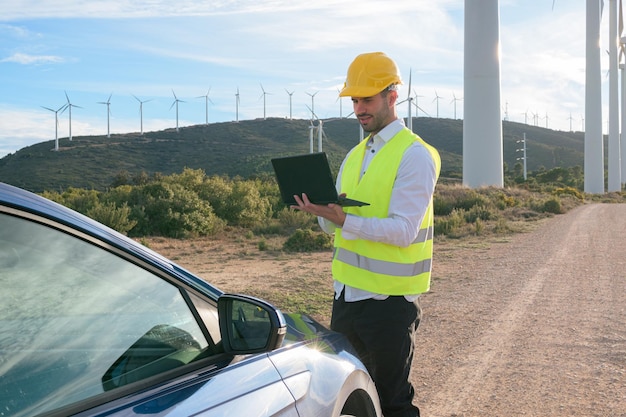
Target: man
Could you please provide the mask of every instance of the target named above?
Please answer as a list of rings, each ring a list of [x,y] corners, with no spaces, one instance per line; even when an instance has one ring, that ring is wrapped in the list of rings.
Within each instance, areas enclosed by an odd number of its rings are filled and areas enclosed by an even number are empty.
[[[357,200],[369,202],[369,206],[345,208],[335,204],[321,205],[312,204],[305,194],[295,197],[297,205],[292,207],[316,215],[323,230],[335,234],[332,268],[335,293],[331,322],[332,329],[346,335],[358,352],[376,384],[385,417],[419,417],[419,408],[413,404],[414,390],[409,378],[414,346],[414,338],[421,316],[418,295],[429,290],[432,257],[433,215],[432,198],[440,169],[440,158],[437,151],[408,129],[396,114],[397,87],[402,81],[395,62],[383,53],[375,52],[358,55],[349,67],[345,84],[339,96],[351,96],[356,117],[369,136],[349,152],[341,165],[337,181],[338,192]]]

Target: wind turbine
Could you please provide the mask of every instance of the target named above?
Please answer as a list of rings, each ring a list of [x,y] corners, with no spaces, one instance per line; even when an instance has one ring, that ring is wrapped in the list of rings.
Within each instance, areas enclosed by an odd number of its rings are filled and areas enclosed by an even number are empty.
[[[408,102],[407,123],[407,126],[409,130],[413,131],[412,122],[412,107],[413,97],[411,97],[411,91],[412,73],[412,69],[410,69],[409,76],[408,92],[407,99],[404,100],[397,103],[397,105],[399,105],[405,102]]]
[[[443,98],[444,97],[438,96],[438,94],[436,90],[435,91],[435,99],[432,101],[434,102],[436,101],[437,114],[437,118],[439,118],[439,100]]]
[[[139,102],[140,120],[140,134],[143,135],[143,104],[152,100],[147,100],[143,101],[134,95],[132,96]]]
[[[263,99],[263,117],[265,121],[266,119],[266,95],[272,93],[267,93],[264,89],[262,85],[263,84],[260,84],[262,91],[262,95],[259,99],[262,97]]]
[[[412,107],[415,106],[416,110],[416,118],[418,115],[420,110],[422,110],[424,114],[428,115],[429,114],[418,106],[417,100],[420,96],[415,93],[415,89],[413,92],[415,96],[411,96],[412,73],[412,69],[410,72],[409,79],[408,92],[407,99],[397,103],[398,105],[405,102],[408,102],[407,126],[411,131],[413,130],[412,125]],[[415,100],[415,102],[412,101]]]
[[[289,96],[289,118],[291,121],[292,117],[292,96],[294,92],[295,91],[289,92],[286,88],[285,90]]]
[[[210,86],[208,90],[206,94],[207,95],[195,97],[198,98],[205,98],[205,124],[208,125],[208,104],[210,101],[213,105],[214,104],[210,98],[209,97],[210,91],[211,89]]]
[[[105,104],[107,107],[107,138],[110,138],[110,101],[112,94],[113,93],[111,93],[106,102],[98,102],[98,104]]]
[[[47,107],[41,106],[43,108],[55,113],[55,146],[54,150],[57,152],[59,148],[58,143],[58,115],[60,111],[61,113],[67,108],[68,104],[65,104],[56,110]]]
[[[172,92],[174,97],[174,101],[170,107],[170,111],[172,107],[176,106],[176,130],[178,133],[179,129],[179,110],[178,103],[183,101],[178,99],[173,89],[172,88]]]
[[[570,132],[573,132],[572,124],[573,118],[571,113],[571,111],[568,119],[569,121]]]
[[[319,118],[311,108],[308,109],[312,111],[312,117],[310,123],[310,130],[309,134],[310,142],[310,153],[313,153],[313,130],[316,128],[313,124],[313,117],[318,120],[317,130],[318,148],[318,152],[322,152],[322,145],[325,134],[323,130],[323,120]],[[330,119],[326,121],[334,120],[335,119]]]
[[[330,122],[338,120],[342,120],[342,118],[338,117],[324,119],[321,119],[313,112],[314,117],[317,119],[318,123],[317,130],[318,148],[318,152],[323,152],[323,141],[325,138],[328,142],[328,138],[325,133],[323,129],[324,124]],[[312,150],[312,141],[311,139],[311,152]],[[361,126],[361,133],[363,133],[362,126]],[[311,122],[312,125],[312,119]]]
[[[418,103],[419,97],[425,97],[421,95],[418,95],[414,88],[413,90],[414,95],[415,99],[415,103],[414,104],[416,108],[416,117],[419,117],[419,111],[421,110],[426,116],[430,117],[428,113],[422,108],[420,107]]]
[[[312,119],[314,116],[314,99],[315,95],[320,91],[318,91],[312,94],[307,92],[306,94],[310,96],[311,98],[311,108],[310,108],[312,115]]]
[[[65,95],[67,100],[67,105],[66,105],[69,110],[69,141],[72,141],[72,107],[82,108],[82,107],[74,105],[70,102],[69,98],[66,92],[65,91]]]
[[[236,96],[236,122],[240,121],[239,120],[238,114],[239,110],[240,98],[239,88],[237,86],[237,92],[235,96]]]
[[[454,104],[454,118],[456,121],[457,117],[457,109],[456,102],[462,100],[458,98],[456,98],[454,91],[453,93],[453,98],[451,102],[452,103]]]
[[[584,115],[581,114],[581,131],[584,132],[585,132],[585,122]]]
[[[528,121],[528,109],[523,113],[521,113],[525,116],[524,123],[527,124],[528,124],[527,119]]]
[[[343,118],[342,111],[342,98],[338,93],[338,96],[336,102],[339,102],[340,112],[340,118]],[[339,89],[337,89],[337,90],[339,94],[341,90]]]

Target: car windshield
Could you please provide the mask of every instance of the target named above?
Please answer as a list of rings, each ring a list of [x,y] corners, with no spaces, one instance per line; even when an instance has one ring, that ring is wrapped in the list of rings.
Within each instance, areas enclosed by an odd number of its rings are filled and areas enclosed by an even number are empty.
[[[0,213],[0,416],[30,416],[93,397],[120,386],[166,371],[193,361],[211,344],[199,325],[179,288],[141,267],[98,246],[56,229],[28,220]]]

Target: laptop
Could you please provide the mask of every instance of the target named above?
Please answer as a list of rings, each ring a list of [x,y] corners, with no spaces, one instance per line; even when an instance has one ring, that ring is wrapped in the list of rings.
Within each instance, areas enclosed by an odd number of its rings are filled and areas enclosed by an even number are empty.
[[[343,197],[339,198],[325,152],[319,152],[300,155],[276,158],[271,159],[282,198],[286,205],[297,205],[293,196],[306,194],[310,201],[315,204],[325,205],[332,203],[344,206],[365,206],[370,204]]]

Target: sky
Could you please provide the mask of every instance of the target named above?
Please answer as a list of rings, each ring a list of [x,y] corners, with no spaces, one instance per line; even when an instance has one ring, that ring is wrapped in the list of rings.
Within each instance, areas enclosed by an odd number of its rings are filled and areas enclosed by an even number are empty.
[[[61,144],[71,136],[141,132],[145,132],[192,125],[274,117],[310,119],[312,112],[321,119],[351,116],[352,108],[350,98],[337,98],[351,60],[362,52],[382,51],[395,60],[402,74],[401,101],[412,95],[420,110],[412,109],[412,115],[463,119],[464,0],[395,0],[391,3],[372,0],[176,0],[14,0],[3,5],[0,15],[0,158],[33,144],[58,138]],[[565,131],[584,130],[585,34],[585,0],[500,0],[501,96],[503,119]],[[601,29],[602,43],[608,38],[608,12],[605,8]],[[398,115],[405,118],[409,110],[406,104],[398,104]],[[608,71],[608,55],[602,57],[602,73]],[[70,99],[71,121],[69,108],[58,112]],[[607,88],[608,77],[603,78],[603,90]],[[419,124],[413,123],[414,130],[419,134]],[[603,93],[603,101],[608,103],[608,95]]]

